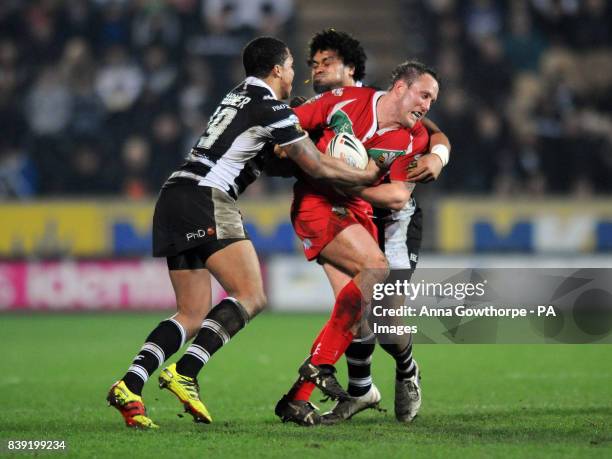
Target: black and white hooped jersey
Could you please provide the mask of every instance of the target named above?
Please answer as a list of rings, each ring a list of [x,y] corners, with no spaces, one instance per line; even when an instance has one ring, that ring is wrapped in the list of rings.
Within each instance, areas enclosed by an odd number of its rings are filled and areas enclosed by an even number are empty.
[[[249,77],[225,96],[211,117],[205,130],[187,156],[184,164],[169,177],[164,187],[186,180],[195,181],[198,185],[216,188],[226,192],[235,199],[259,176],[263,168],[265,159],[272,151],[274,144],[285,146],[307,137],[292,109],[286,104],[276,99],[273,90],[259,78]]]

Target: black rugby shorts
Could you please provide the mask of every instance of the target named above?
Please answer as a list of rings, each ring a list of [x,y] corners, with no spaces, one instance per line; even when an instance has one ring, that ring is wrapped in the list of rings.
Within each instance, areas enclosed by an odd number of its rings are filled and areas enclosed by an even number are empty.
[[[234,199],[224,192],[215,188],[200,186],[190,183],[180,183],[163,188],[156,203],[153,221],[153,256],[158,257],[167,257],[169,269],[200,269],[205,267],[206,260],[214,253],[235,242],[248,239],[248,235],[244,226],[242,217]]]

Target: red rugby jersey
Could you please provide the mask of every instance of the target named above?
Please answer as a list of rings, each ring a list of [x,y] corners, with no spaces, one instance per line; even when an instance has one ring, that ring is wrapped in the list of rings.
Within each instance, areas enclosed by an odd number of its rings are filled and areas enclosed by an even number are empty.
[[[303,128],[308,131],[322,131],[316,143],[319,150],[325,153],[328,142],[338,133],[345,132],[353,134],[362,142],[370,157],[374,159],[382,166],[388,167],[399,157],[403,160],[390,170],[391,180],[405,180],[408,165],[417,154],[422,153],[427,147],[429,137],[427,131],[420,121],[411,129],[400,128],[392,129],[378,129],[378,121],[376,115],[376,103],[385,92],[366,87],[345,87],[332,90],[316,96],[294,110]],[[295,191],[299,193],[319,193],[324,194],[335,200],[345,200],[347,198],[335,192],[332,187],[307,179],[311,186],[306,186],[302,177],[296,185]]]

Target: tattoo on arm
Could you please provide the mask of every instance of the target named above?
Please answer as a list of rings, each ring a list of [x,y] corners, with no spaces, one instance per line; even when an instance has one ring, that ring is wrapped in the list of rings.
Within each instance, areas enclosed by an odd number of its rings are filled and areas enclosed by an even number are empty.
[[[294,161],[302,170],[314,178],[321,179],[325,179],[341,185],[362,185],[372,183],[377,177],[377,171],[369,170],[361,170],[353,168],[340,160],[321,154],[310,139],[304,139],[284,147],[288,157]]]

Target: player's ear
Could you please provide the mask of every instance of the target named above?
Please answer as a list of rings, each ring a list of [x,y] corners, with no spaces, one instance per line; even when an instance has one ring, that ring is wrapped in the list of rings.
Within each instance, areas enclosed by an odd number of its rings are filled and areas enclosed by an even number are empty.
[[[349,65],[348,67],[347,65],[348,70],[348,74],[352,79],[354,76],[355,70],[355,66]]]
[[[402,96],[405,92],[407,88],[407,83],[401,78],[395,82],[392,89],[400,96]]]
[[[276,77],[280,77],[282,73],[282,66],[278,64],[275,64],[272,70],[272,74]]]

